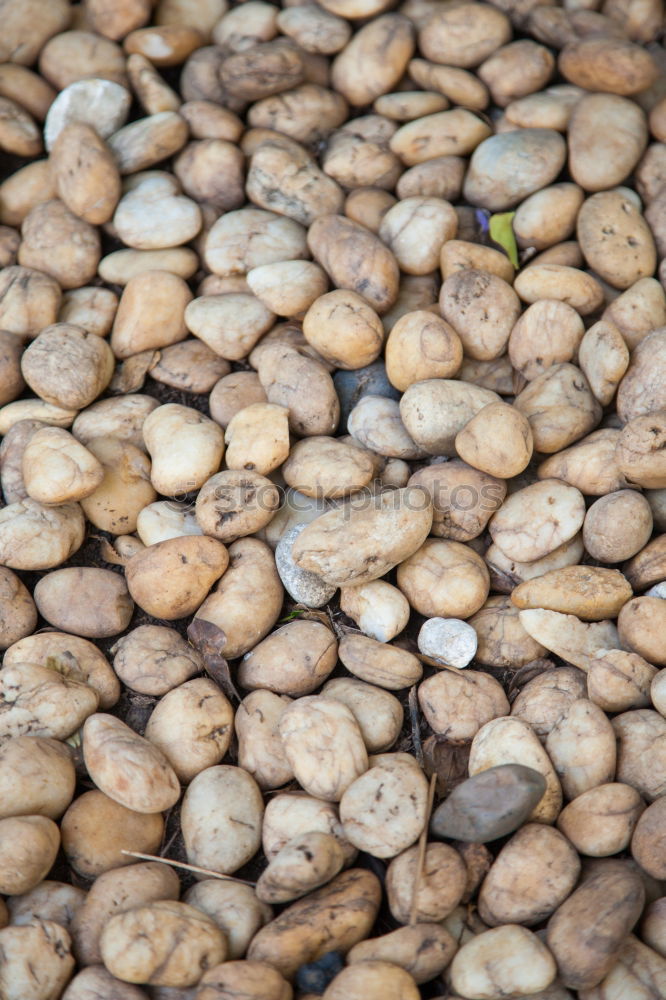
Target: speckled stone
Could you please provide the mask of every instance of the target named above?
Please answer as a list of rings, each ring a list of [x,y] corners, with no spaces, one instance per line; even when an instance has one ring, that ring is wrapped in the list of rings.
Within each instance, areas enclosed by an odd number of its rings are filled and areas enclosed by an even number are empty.
[[[285,588],[293,600],[312,608],[317,608],[329,603],[336,591],[336,587],[326,583],[315,573],[305,570],[296,565],[292,557],[292,547],[295,541],[306,526],[305,522],[289,528],[282,536],[275,551],[276,566],[280,577]]]

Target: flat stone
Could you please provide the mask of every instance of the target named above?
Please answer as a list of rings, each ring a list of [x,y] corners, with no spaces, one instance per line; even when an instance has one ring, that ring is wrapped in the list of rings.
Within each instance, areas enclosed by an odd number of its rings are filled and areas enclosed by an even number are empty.
[[[477,843],[492,841],[511,833],[520,827],[528,818],[546,790],[546,782],[543,776],[534,769],[518,764],[507,764],[489,768],[471,777],[455,788],[448,797],[435,811],[430,824],[431,832],[437,837]]]
[[[585,620],[597,621],[616,617],[625,603],[631,599],[633,592],[629,583],[619,570],[601,567],[575,565],[552,570],[537,578],[522,583],[513,590],[511,597],[513,604],[520,609],[540,608],[573,615]]]

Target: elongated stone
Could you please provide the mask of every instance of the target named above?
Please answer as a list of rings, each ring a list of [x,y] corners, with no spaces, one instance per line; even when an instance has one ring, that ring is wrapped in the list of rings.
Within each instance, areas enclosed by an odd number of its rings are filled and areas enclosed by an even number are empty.
[[[448,797],[436,810],[431,821],[431,831],[437,837],[477,843],[483,843],[500,838],[519,828],[526,820],[546,790],[546,782],[542,775],[534,769],[518,764],[506,764],[490,768],[471,777],[455,788]]]

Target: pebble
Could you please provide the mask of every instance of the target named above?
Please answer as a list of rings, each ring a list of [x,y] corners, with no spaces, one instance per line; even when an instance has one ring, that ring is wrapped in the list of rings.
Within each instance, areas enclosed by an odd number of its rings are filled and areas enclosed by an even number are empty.
[[[55,669],[30,663],[17,663],[0,671],[0,699],[2,703],[2,714],[0,718],[0,740],[26,734],[61,740],[65,740],[80,727],[88,716],[95,712],[99,699],[96,691],[76,678],[64,676]]]
[[[83,754],[87,771],[97,787],[110,798],[129,809],[142,813],[158,813],[172,807],[180,796],[180,786],[177,776],[161,751],[120,720],[104,713],[95,713],[86,720],[83,731]]]
[[[645,149],[648,139],[645,117],[634,102],[617,94],[587,93],[579,100],[573,111],[568,129],[569,167],[573,179],[588,191],[608,190],[623,182],[632,171]],[[595,155],[589,156],[592,148]]]
[[[543,608],[566,614],[571,614],[585,620],[597,621],[616,617],[625,603],[633,596],[631,586],[620,571],[601,567],[576,565],[553,570],[540,577],[523,583],[514,589],[511,596],[512,603],[521,609],[534,608]]]
[[[431,822],[431,832],[438,837],[475,843],[485,843],[505,836],[517,829],[526,821],[546,790],[546,781],[538,771],[520,764],[504,764],[489,768],[469,778],[455,788],[434,812]]]
[[[428,794],[427,782],[422,772],[411,764],[404,763],[390,767],[374,766],[356,779],[346,790],[340,802],[340,814],[345,836],[355,847],[377,858],[392,858],[411,846],[418,838],[425,824]]]
[[[491,136],[480,144],[473,153],[465,180],[463,191],[466,201],[494,212],[503,212],[513,207],[531,194],[552,183],[559,174],[566,159],[566,143],[560,134],[550,129],[519,129],[519,130]]]
[[[101,957],[107,970],[125,982],[138,978],[140,982],[169,987],[186,987],[196,985],[202,971],[225,960],[227,949],[225,937],[212,919],[187,904],[170,900],[157,900],[148,905],[127,909],[111,917],[104,927],[100,940]]]
[[[105,79],[84,79],[72,83],[61,91],[50,106],[44,125],[44,139],[47,151],[51,149],[58,135],[66,125],[72,122],[83,122],[94,127],[99,136],[104,139],[116,132],[127,120],[132,98],[128,90],[119,84]]]
[[[442,669],[434,673],[421,684],[418,691],[418,701],[425,717],[435,734],[445,736],[452,745],[469,742],[483,725],[491,720],[510,713],[510,706],[500,682],[489,674],[473,670]]]
[[[341,702],[320,696],[305,696],[290,704],[281,715],[278,726],[287,759],[300,785],[311,795],[330,801],[339,801],[348,787],[368,769],[368,757],[360,729],[351,710]]]
[[[233,873],[249,861],[260,847],[264,805],[260,789],[250,774],[242,768],[229,765],[214,765],[200,772],[189,784],[181,805],[181,826],[188,862],[223,873]]]
[[[464,944],[453,958],[450,973],[453,989],[463,997],[483,998],[487,1000],[498,1000],[509,995],[524,996],[539,994],[550,986],[558,972],[555,959],[536,934],[517,924],[507,924],[480,934]]]
[[[327,583],[338,586],[363,583],[379,578],[418,549],[428,535],[432,522],[432,504],[426,492],[419,486],[404,489],[390,490],[373,497],[362,496],[360,506],[355,506],[353,500],[339,508],[322,515],[306,527],[294,544],[292,552],[294,560],[299,567],[319,573]]]
[[[297,565],[292,556],[292,546],[306,526],[306,522],[295,525],[284,532],[277,545],[275,552],[276,567],[283,585],[293,600],[310,608],[319,608],[331,601],[338,587],[327,583],[315,573],[304,569]]]
[[[246,956],[251,960],[266,961],[287,977],[292,977],[302,965],[316,961],[331,951],[347,952],[354,944],[368,936],[378,913],[382,894],[381,883],[372,872],[355,867],[343,872],[325,886],[292,904],[254,936]]]
[[[380,396],[399,401],[401,393],[391,385],[386,374],[384,361],[378,360],[369,365],[353,370],[338,370],[332,379],[340,402],[341,415],[339,429],[339,433],[344,433],[348,430],[347,422],[352,410],[365,395]]]
[[[49,507],[29,498],[9,504],[0,511],[0,562],[6,567],[19,570],[37,570],[48,569],[59,565],[70,557],[83,543],[86,529],[83,513],[78,503],[70,503]]]
[[[119,634],[127,628],[133,612],[134,606],[123,577],[110,570],[93,567],[69,567],[56,570],[42,577],[34,588],[34,600],[41,615],[51,624],[60,629],[89,638],[101,638]]]
[[[356,677],[389,690],[398,690],[410,687],[421,679],[423,671],[419,659],[411,653],[396,646],[378,641],[367,636],[349,634],[343,638],[339,645],[339,657],[350,672]]]
[[[119,236],[127,246],[142,250],[155,250],[179,246],[194,238],[200,230],[202,222],[201,211],[195,201],[166,188],[161,178],[151,177],[127,193],[120,199],[113,218],[113,224]]]
[[[475,629],[464,621],[457,619],[451,619],[436,617],[427,620],[421,628],[418,638],[418,646],[421,653],[450,666],[462,669],[470,663],[477,651],[477,637]]]
[[[410,608],[408,601],[400,590],[383,580],[378,580],[356,586],[341,588],[340,603],[341,610],[355,621],[360,629],[368,636],[384,643],[388,642],[405,628],[409,620]]]
[[[489,529],[493,541],[507,557],[520,562],[531,562],[545,556],[573,537],[582,527],[586,511],[584,496],[578,489],[555,479],[546,479],[519,490],[508,497],[500,509],[490,520]]]
[[[619,649],[620,645],[616,626],[612,621],[590,622],[583,622],[573,615],[542,609],[530,609],[519,612],[519,620],[525,631],[546,648],[566,661],[587,671],[598,652],[604,649]]]

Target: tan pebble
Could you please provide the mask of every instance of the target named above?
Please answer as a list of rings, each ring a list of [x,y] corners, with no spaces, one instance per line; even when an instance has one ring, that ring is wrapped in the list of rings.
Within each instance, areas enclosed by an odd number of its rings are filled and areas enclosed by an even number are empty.
[[[495,403],[483,408],[472,418],[458,434],[455,441],[456,450],[462,459],[474,467],[493,476],[510,478],[522,472],[528,466],[532,453],[533,445],[531,428],[527,419],[515,409],[503,403]]]
[[[89,223],[75,216],[61,200],[54,198],[35,206],[24,219],[22,229],[23,240],[19,249],[19,264],[42,271],[54,277],[63,288],[75,288],[88,283],[95,275],[100,256],[100,239],[97,230]]]
[[[618,632],[613,622],[607,621],[584,623],[574,616],[542,609],[521,610],[519,617],[521,624],[530,635],[548,649],[583,670],[589,670],[591,661],[601,649],[619,649]]]
[[[529,562],[546,555],[573,537],[581,527],[585,516],[585,507],[582,494],[578,490],[554,479],[539,482],[513,493],[491,520],[489,528],[493,540],[509,558]]]
[[[87,769],[100,789],[112,799],[129,809],[143,813],[157,813],[169,808],[176,802],[180,794],[180,786],[174,772],[161,752],[119,720],[109,715],[98,713],[89,717],[83,732],[84,757]]]
[[[620,571],[588,566],[572,566],[550,571],[545,575],[519,585],[512,593],[511,598],[514,604],[521,609],[538,607],[567,614],[572,614],[584,620],[593,621],[616,617],[622,607],[633,595],[630,585]]]

